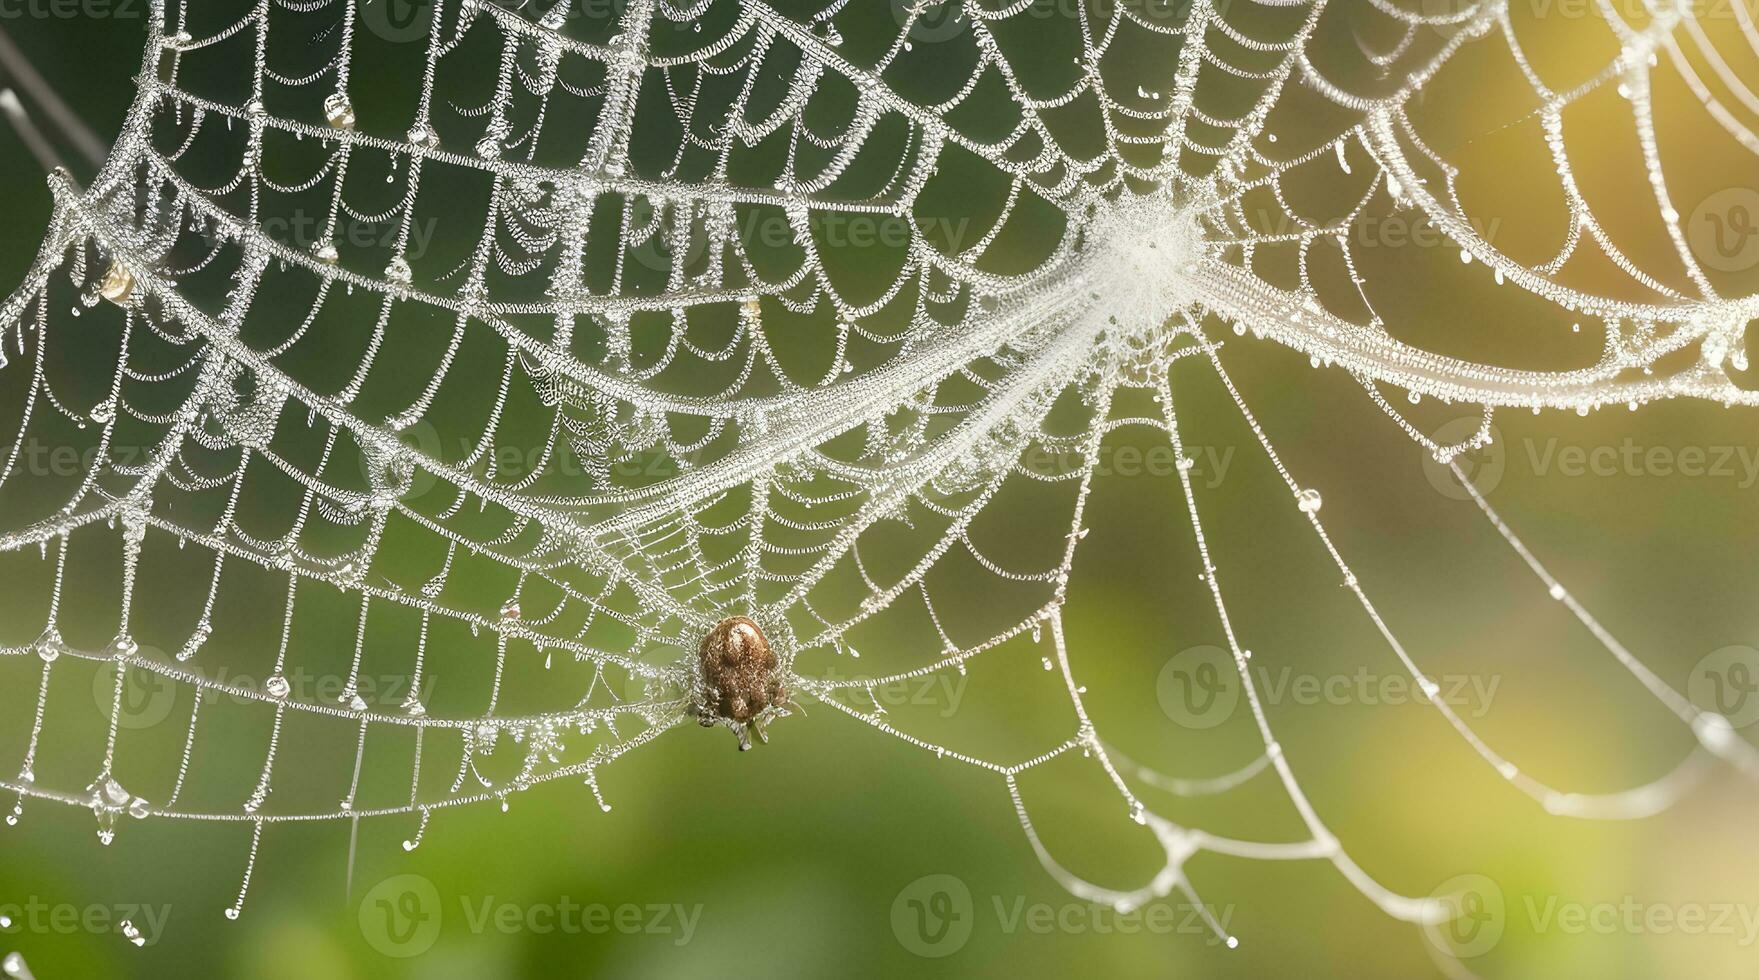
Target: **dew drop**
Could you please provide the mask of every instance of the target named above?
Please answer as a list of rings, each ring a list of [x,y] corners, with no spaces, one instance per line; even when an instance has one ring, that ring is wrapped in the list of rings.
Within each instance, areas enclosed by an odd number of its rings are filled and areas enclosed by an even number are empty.
[[[107,777],[103,783],[102,790],[104,798],[111,806],[122,806],[130,801],[130,795],[126,789],[112,777]]]

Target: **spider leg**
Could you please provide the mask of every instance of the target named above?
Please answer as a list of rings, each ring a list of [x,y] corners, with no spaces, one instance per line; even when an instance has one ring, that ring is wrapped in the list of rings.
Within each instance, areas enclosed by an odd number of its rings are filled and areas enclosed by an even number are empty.
[[[732,728],[737,739],[738,743],[738,748],[741,752],[750,750],[752,744],[748,735],[746,726],[735,724]]]
[[[749,727],[755,734],[759,742],[768,745],[767,735],[763,726],[763,718],[757,717],[750,722]]]

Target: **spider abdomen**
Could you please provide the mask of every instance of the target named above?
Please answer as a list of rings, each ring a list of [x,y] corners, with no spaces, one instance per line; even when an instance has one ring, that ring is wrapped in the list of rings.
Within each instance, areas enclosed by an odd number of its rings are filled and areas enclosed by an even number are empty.
[[[739,726],[754,724],[764,712],[785,703],[788,693],[779,671],[779,661],[761,627],[749,617],[734,616],[722,620],[704,636],[699,647],[702,694],[698,710],[699,720],[705,727],[724,722]]]

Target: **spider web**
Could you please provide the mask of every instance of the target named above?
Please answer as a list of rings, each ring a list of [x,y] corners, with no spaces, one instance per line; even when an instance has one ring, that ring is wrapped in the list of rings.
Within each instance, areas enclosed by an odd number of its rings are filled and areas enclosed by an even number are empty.
[[[796,696],[999,778],[1040,861],[1073,895],[1127,909],[1177,890],[1197,899],[1184,865],[1196,853],[1328,862],[1389,916],[1434,923],[1447,904],[1394,893],[1361,869],[1308,800],[1262,706],[1210,552],[1178,415],[1174,366],[1219,378],[1356,601],[1422,691],[1435,691],[1324,529],[1321,496],[1287,470],[1222,363],[1231,334],[1278,341],[1359,380],[1366,396],[1451,471],[1538,580],[1699,742],[1674,770],[1619,794],[1582,794],[1531,778],[1439,697],[1429,702],[1490,767],[1549,811],[1578,817],[1635,818],[1668,807],[1717,757],[1759,775],[1752,748],[1645,667],[1577,602],[1467,480],[1458,458],[1488,442],[1496,408],[1590,410],[1688,395],[1740,405],[1752,285],[1700,257],[1656,131],[1673,111],[1750,155],[1759,102],[1730,65],[1759,51],[1748,13],[1706,25],[1690,5],[1597,10],[1561,44],[1500,2],[1440,10],[1392,3],[1076,4],[1056,18],[1027,2],[900,5],[627,0],[609,18],[541,4],[439,3],[427,23],[393,24],[381,0],[199,1],[154,9],[136,99],[109,162],[89,189],[54,175],[56,210],[37,263],[3,309],[5,390],[17,433],[0,475],[6,578],[40,599],[41,618],[0,653],[41,667],[27,750],[3,788],[18,798],[91,809],[105,843],[131,818],[236,822],[251,831],[233,918],[242,912],[258,850],[283,822],[406,818],[413,850],[434,814],[569,778],[600,794],[599,773],[691,716],[696,643],[726,615],[751,615],[771,638]],[[1127,763],[1088,714],[1061,617],[1105,434],[1144,425],[1172,445],[1206,587],[1264,746],[1259,759],[1222,778],[1179,781]],[[883,686],[1034,648],[1068,695],[1063,740],[998,761],[904,730],[874,697]],[[1108,888],[1065,870],[1038,837],[1019,785],[1040,766],[1075,756],[1098,768],[1165,857],[1138,887]],[[1494,294],[1545,336],[1600,341],[1597,348],[1487,347],[1428,328],[1432,314],[1376,294],[1388,271],[1350,235],[1366,216],[1417,212],[1453,244],[1411,275]],[[195,690],[267,720],[267,738],[244,785],[199,787],[215,724],[199,695],[181,735],[175,776],[150,786],[118,765],[125,688],[141,676]],[[1544,249],[1498,249],[1467,204],[1486,179],[1467,162],[1480,131],[1527,138],[1563,229]],[[1177,824],[1144,804],[1139,787],[1223,793],[1264,771],[1278,780],[1309,834],[1295,841],[1245,841]],[[108,733],[97,766],[64,782],[38,771],[55,675],[88,660],[114,680]],[[1638,229],[1595,208],[1570,137],[1619,117],[1653,211]],[[1483,424],[1461,443],[1438,445],[1388,395],[1482,406]],[[1007,495],[1055,493],[1061,522],[1006,543],[981,518]],[[836,669],[877,628],[918,637],[898,668],[851,680]],[[1500,73],[1511,97],[1497,122],[1428,93]],[[32,442],[80,446],[92,464],[67,480],[31,474],[20,453]],[[408,90],[349,85],[365,58],[403,58]],[[405,759],[401,788],[362,786],[367,755]],[[299,671],[329,664],[347,683],[322,698],[295,686]],[[362,684],[387,663],[411,678],[406,692],[382,699]],[[860,228],[884,239],[852,261],[845,240]],[[1049,474],[1027,462],[1047,455],[1080,462]],[[951,582],[983,602],[936,602]],[[448,256],[434,227],[467,244]]]

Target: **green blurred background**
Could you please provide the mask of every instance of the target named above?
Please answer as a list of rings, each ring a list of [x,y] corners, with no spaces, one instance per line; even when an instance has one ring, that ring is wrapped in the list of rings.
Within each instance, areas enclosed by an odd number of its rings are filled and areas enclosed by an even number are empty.
[[[348,828],[330,824],[268,834],[243,918],[227,921],[249,837],[244,827],[141,823],[100,848],[86,813],[34,803],[17,827],[0,828],[0,907],[21,906],[0,947],[21,952],[36,976],[441,977],[558,976],[1002,976],[1409,977],[1435,973],[1420,930],[1389,920],[1322,862],[1259,863],[1203,854],[1188,865],[1193,883],[1241,942],[1227,950],[1193,922],[1177,894],[1140,930],[1068,896],[1035,861],[998,776],[940,761],[825,708],[776,726],[768,749],[737,755],[725,733],[680,729],[605,772],[609,814],[573,782],[438,816],[418,851],[400,848],[414,821],[363,822],[350,884]],[[1759,976],[1759,861],[1751,842],[1755,788],[1721,767],[1666,815],[1625,824],[1551,818],[1486,768],[1427,705],[1360,694],[1400,669],[1348,594],[1214,378],[1191,361],[1174,370],[1187,444],[1198,448],[1201,504],[1236,626],[1270,684],[1348,679],[1338,697],[1274,696],[1269,718],[1316,808],[1363,867],[1394,890],[1423,895],[1460,873],[1488,876],[1505,900],[1502,939],[1467,964],[1484,977]],[[1231,337],[1223,358],[1302,484],[1323,488],[1326,523],[1390,625],[1429,674],[1460,685],[1462,714],[1528,773],[1569,790],[1605,791],[1658,777],[1693,741],[1531,578],[1473,506],[1439,491],[1419,452],[1339,371],[1312,371],[1301,356]],[[1715,651],[1741,646],[1711,667],[1755,657],[1759,449],[1751,412],[1698,403],[1590,415],[1501,413],[1502,450],[1486,461],[1490,499],[1580,600],[1668,683],[1687,691]],[[1114,438],[1114,471],[1098,481],[1066,613],[1072,660],[1104,737],[1131,758],[1178,777],[1220,776],[1252,760],[1257,742],[1243,707],[1208,728],[1182,724],[1168,663],[1221,637],[1198,581],[1178,482],[1137,429]],[[1031,757],[1069,734],[1066,702],[1023,641],[931,686],[894,692],[893,718],[1002,762]],[[145,7],[128,16],[13,16],[0,23],[68,102],[108,137],[129,104]],[[1106,883],[1133,886],[1159,866],[1159,853],[1087,767],[1055,765],[1022,780],[1035,820],[1058,859]],[[1143,791],[1170,818],[1236,838],[1296,840],[1302,831],[1275,780],[1262,775],[1226,796],[1191,801]],[[40,167],[15,137],[0,137],[0,177],[9,189],[0,281],[16,282],[33,255],[50,206]],[[37,663],[0,663],[0,759],[13,759],[28,727]],[[558,931],[545,910],[561,906],[663,906],[662,930]],[[60,928],[50,907],[94,908],[109,920],[132,902],[163,907],[163,927],[138,949],[110,929]],[[1673,462],[1578,474],[1568,451],[1630,446]],[[911,925],[937,892],[951,896],[962,927],[935,942]],[[1462,298],[1429,296],[1430,303],[1497,342],[1508,326]],[[392,936],[380,900],[424,913],[434,931]],[[1428,432],[1468,412],[1424,404],[1415,409]],[[37,614],[0,591],[0,620],[29,625]],[[1701,451],[1727,468],[1682,475],[1679,464]]]

